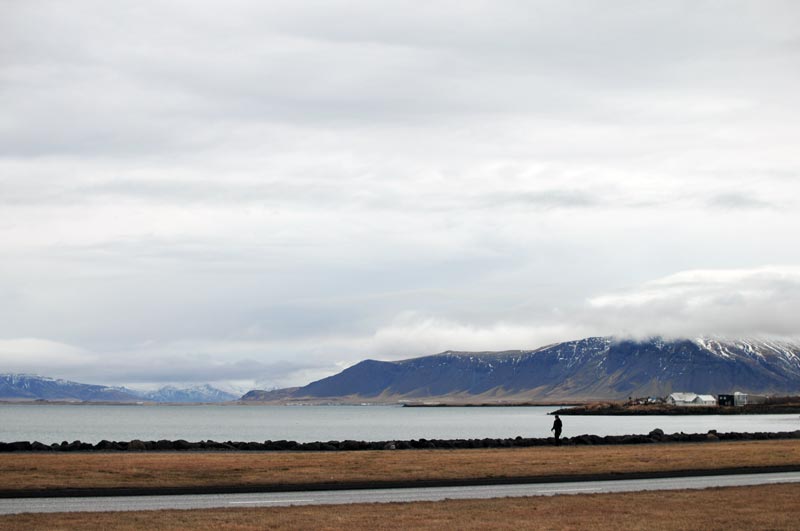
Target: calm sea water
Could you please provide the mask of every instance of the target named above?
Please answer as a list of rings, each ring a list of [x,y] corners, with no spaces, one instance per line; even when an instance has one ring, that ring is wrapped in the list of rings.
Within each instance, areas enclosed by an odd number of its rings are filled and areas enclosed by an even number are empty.
[[[391,406],[103,406],[45,405],[0,405],[0,441],[35,440],[45,443],[79,440],[94,443],[104,440],[149,440],[168,439],[236,441],[293,440],[303,442],[351,439],[373,441],[427,438],[432,439],[530,437],[548,437],[553,418],[547,415],[555,407],[461,408],[406,408]],[[636,416],[628,417],[564,416],[564,437],[585,434],[605,435],[643,433],[659,428],[666,432],[704,433],[712,429],[722,432],[792,431],[800,429],[800,415],[736,415],[732,416]]]

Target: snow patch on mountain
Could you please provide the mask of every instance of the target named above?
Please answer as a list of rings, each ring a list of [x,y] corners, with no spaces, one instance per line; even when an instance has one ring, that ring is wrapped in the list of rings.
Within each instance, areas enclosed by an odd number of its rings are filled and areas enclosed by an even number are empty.
[[[190,403],[192,402],[207,403],[215,403],[236,400],[239,396],[218,389],[208,384],[201,384],[181,388],[171,385],[165,386],[155,391],[142,393],[141,396],[146,399],[157,402]]]
[[[478,397],[482,400],[508,397],[530,400],[624,399],[630,396],[665,396],[674,391],[689,391],[705,394],[731,393],[737,391],[767,394],[797,394],[800,390],[800,345],[789,342],[769,339],[700,337],[693,339],[666,339],[658,337],[643,340],[607,337],[593,337],[549,345],[538,349],[496,352],[461,352],[447,351],[440,354],[391,362],[365,360],[335,375],[285,393],[282,399],[355,397],[389,401]]]
[[[166,386],[156,391],[140,391],[127,388],[87,384],[31,374],[0,374],[0,399],[29,400],[134,402],[150,401],[157,402],[191,403],[189,402],[214,403],[235,400],[240,396],[214,388],[208,384],[194,385],[180,388],[173,386]]]

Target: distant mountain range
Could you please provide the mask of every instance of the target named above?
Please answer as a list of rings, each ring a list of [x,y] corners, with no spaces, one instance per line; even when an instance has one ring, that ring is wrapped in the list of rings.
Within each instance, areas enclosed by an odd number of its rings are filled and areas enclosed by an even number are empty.
[[[232,394],[213,387],[208,384],[203,384],[184,388],[179,388],[172,386],[166,386],[161,388],[156,391],[141,393],[141,396],[147,400],[158,402],[183,403],[191,403],[195,402],[204,403],[213,403],[231,401],[239,399],[239,395]]]
[[[122,388],[109,387],[100,385],[92,385],[26,374],[0,374],[0,399],[33,400],[68,400],[94,402],[98,401],[135,402],[143,399],[129,390]]]
[[[270,391],[251,391],[241,398],[245,401],[276,401],[319,400],[388,402],[424,400],[486,402],[532,400],[549,401],[608,399],[648,396],[665,396],[672,392],[685,391],[708,394],[729,393],[735,391],[770,394],[795,394],[800,392],[800,345],[780,341],[699,339],[667,341],[660,338],[638,341],[596,337],[556,344],[529,351],[477,352],[445,352],[435,355],[392,362],[369,360],[363,361],[335,375],[299,388]]]
[[[365,360],[333,376],[299,387],[268,391],[252,390],[240,400],[276,403],[299,402],[471,402],[510,402],[529,401],[558,402],[666,395],[680,391],[715,394],[737,391],[764,394],[800,394],[800,345],[782,341],[701,339],[668,341],[658,338],[640,341],[595,337],[551,345],[537,349],[496,352],[448,352],[394,362]],[[0,400],[36,400],[102,402],[166,402],[175,403],[236,401],[238,397],[205,384],[186,388],[167,386],[150,393],[125,388],[86,384],[26,374],[0,374]]]
[[[217,389],[207,384],[180,389],[172,386],[167,386],[153,392],[143,392],[121,387],[113,387],[86,384],[28,374],[0,374],[0,400],[39,400],[95,402],[139,402],[143,401],[181,403],[198,402],[208,403],[236,400],[238,396]]]

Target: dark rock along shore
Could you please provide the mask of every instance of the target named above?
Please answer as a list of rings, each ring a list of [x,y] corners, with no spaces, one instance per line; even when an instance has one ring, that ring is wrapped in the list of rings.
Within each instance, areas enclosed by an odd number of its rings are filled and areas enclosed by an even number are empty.
[[[351,451],[378,450],[445,449],[497,448],[554,446],[554,438],[529,438],[517,437],[498,439],[494,438],[474,439],[424,439],[400,441],[383,441],[369,442],[352,440],[302,443],[284,440],[257,442],[211,441],[189,442],[184,440],[134,441],[101,441],[96,444],[85,443],[80,441],[46,444],[36,441],[0,442],[0,452],[140,452],[163,451]],[[666,434],[659,428],[646,435],[601,436],[586,434],[561,439],[561,444],[569,446],[588,445],[615,445],[698,442],[800,439],[800,430],[791,432],[719,433],[713,430],[703,434],[688,434],[682,433]]]
[[[549,413],[553,415],[578,415],[583,416],[587,415],[602,416],[631,416],[668,415],[672,416],[709,415],[750,415],[773,414],[800,414],[800,403],[795,401],[790,403],[772,403],[732,407],[708,406],[696,406],[692,407],[660,405],[634,406],[615,404],[598,404],[563,408]]]

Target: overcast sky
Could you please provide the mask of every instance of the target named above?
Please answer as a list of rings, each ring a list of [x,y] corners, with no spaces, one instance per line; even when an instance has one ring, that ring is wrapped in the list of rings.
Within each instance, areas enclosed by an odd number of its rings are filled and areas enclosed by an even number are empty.
[[[0,0],[0,372],[30,372],[96,383],[139,385],[210,382],[246,389],[302,385],[366,358],[401,359],[450,350],[532,349],[556,341],[595,335],[653,335],[800,336],[800,4],[793,1],[471,1],[418,3],[361,1],[173,1],[143,2]]]

